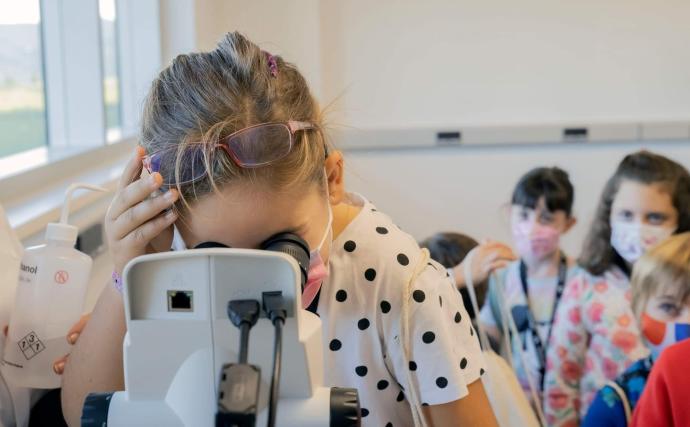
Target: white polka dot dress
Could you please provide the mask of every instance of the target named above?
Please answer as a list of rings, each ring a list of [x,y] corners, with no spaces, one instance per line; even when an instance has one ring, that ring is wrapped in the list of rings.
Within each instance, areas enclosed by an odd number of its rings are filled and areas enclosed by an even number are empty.
[[[330,258],[330,277],[323,283],[317,311],[322,320],[325,349],[325,378],[328,385],[358,388],[364,426],[411,426],[413,417],[405,394],[409,387],[406,370],[412,370],[412,380],[423,405],[436,405],[454,401],[467,395],[467,385],[477,380],[483,372],[484,364],[477,338],[458,292],[447,276],[446,269],[434,261],[429,261],[413,285],[412,299],[409,303],[410,333],[410,363],[404,361],[400,344],[400,322],[402,289],[410,278],[421,255],[421,250],[413,238],[399,229],[389,218],[360,196],[349,194],[350,203],[364,207],[333,243]]]

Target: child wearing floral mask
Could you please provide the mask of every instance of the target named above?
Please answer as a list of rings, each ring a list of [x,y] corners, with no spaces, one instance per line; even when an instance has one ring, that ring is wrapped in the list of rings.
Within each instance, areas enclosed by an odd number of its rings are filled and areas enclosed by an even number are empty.
[[[547,354],[547,369],[544,404],[547,421],[553,426],[576,426],[586,413],[596,393],[606,382],[614,379],[634,362],[648,355],[648,350],[644,345],[631,308],[630,270],[640,256],[673,234],[690,230],[690,176],[684,167],[665,157],[646,151],[641,151],[625,157],[605,186],[579,262],[583,269],[577,276],[568,282],[557,311]]]
[[[624,373],[602,388],[597,394],[582,424],[583,427],[626,427],[630,421],[631,415],[642,393],[653,365],[665,348],[690,337],[690,233],[682,233],[668,239],[645,254],[635,263],[631,281],[633,311],[642,332],[643,342],[651,351],[650,355],[633,363]]]
[[[576,268],[575,262],[564,254],[559,245],[560,236],[568,232],[576,222],[572,214],[574,195],[573,187],[566,172],[556,167],[541,167],[532,170],[521,178],[512,194],[511,223],[514,244],[520,259],[497,272],[490,282],[488,298],[480,312],[480,320],[485,326],[491,337],[498,342],[502,341],[504,332],[501,328],[502,320],[498,304],[498,288],[503,290],[505,300],[518,328],[519,336],[511,336],[511,346],[514,353],[522,348],[526,351],[527,372],[518,357],[513,358],[516,375],[527,395],[531,397],[529,389],[529,376],[540,393],[545,369],[546,349],[554,311],[560,299],[567,280],[575,274]]]

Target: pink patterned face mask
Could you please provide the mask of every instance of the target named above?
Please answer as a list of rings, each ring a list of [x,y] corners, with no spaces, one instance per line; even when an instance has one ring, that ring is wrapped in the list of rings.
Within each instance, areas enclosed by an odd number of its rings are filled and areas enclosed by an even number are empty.
[[[331,208],[329,203],[328,207],[329,217],[327,225],[322,238],[318,246],[310,252],[310,264],[307,276],[307,280],[302,293],[302,308],[305,309],[310,306],[319,291],[324,280],[328,277],[329,273],[328,267],[321,256],[321,250],[324,244],[331,232],[331,228],[333,217]]]
[[[521,258],[532,259],[541,259],[553,253],[559,249],[560,232],[554,227],[543,225],[535,221],[522,221],[513,223],[512,230],[514,241],[518,252]]]

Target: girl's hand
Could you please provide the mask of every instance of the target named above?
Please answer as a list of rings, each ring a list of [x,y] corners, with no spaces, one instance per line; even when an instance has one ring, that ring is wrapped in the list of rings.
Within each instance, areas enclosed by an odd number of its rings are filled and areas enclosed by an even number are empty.
[[[474,284],[478,284],[484,281],[495,271],[504,268],[511,262],[515,261],[517,258],[509,246],[502,243],[489,240],[486,240],[469,252],[474,254],[471,260],[472,264],[470,268],[473,281]],[[465,287],[464,266],[466,261],[470,259],[469,254],[462,263],[452,269],[456,280],[456,285],[460,288]]]
[[[69,344],[74,345],[77,341],[80,335],[86,324],[90,318],[90,313],[82,315],[78,322],[74,324],[67,334],[66,339]],[[54,372],[59,375],[62,375],[66,361],[67,361],[68,355],[66,355],[54,361],[53,368]]]
[[[148,198],[151,193],[159,189],[164,179],[158,172],[144,178],[139,178],[142,170],[143,148],[138,147],[135,155],[129,162],[125,168],[117,192],[110,205],[105,218],[105,229],[109,247],[112,253],[116,272],[121,275],[125,266],[131,259],[141,255],[169,249],[172,243],[173,235],[173,224],[177,217],[177,213],[173,210],[164,211],[172,206],[179,196],[175,189],[171,189],[159,196],[152,199]]]

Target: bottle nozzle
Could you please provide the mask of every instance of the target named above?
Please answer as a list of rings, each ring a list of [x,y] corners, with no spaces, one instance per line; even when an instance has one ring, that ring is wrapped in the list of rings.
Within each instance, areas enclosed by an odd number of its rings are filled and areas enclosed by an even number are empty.
[[[80,189],[84,189],[101,192],[107,192],[111,191],[106,188],[94,185],[82,183],[73,183],[67,188],[65,195],[65,202],[64,202],[61,214],[60,221],[61,224],[67,224],[69,214],[70,210],[70,206],[72,195],[76,190]]]

